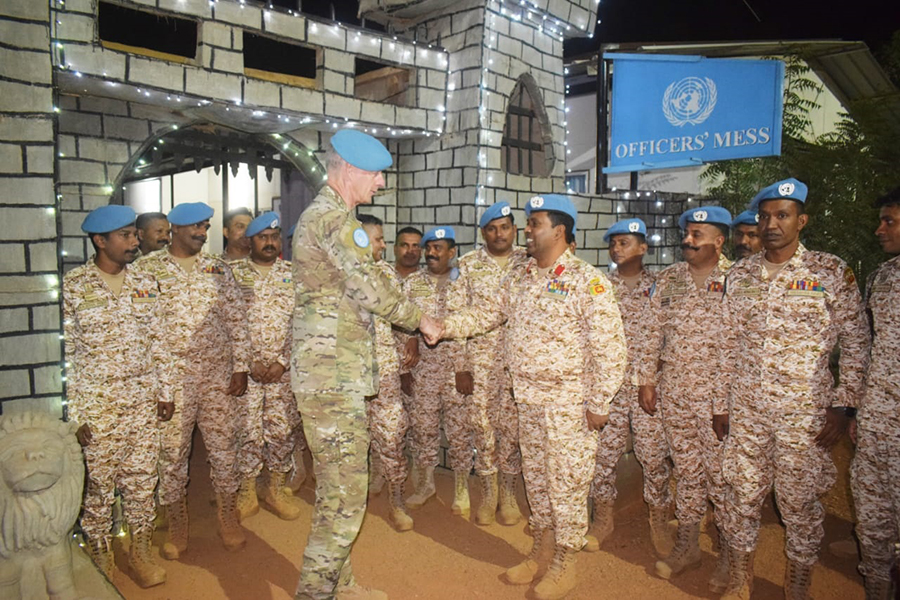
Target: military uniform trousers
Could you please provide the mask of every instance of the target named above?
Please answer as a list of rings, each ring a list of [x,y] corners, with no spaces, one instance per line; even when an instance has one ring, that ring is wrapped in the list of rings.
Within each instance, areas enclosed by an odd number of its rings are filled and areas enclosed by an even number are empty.
[[[521,473],[521,457],[518,444],[518,419],[509,376],[504,366],[502,350],[498,349],[488,356],[486,351],[478,350],[479,356],[472,358],[474,386],[471,402],[471,413],[475,454],[475,470],[480,477],[498,472],[515,475]],[[469,340],[470,353],[474,342]]]
[[[292,454],[297,439],[296,430],[302,425],[292,390],[289,373],[285,373],[280,382],[262,384],[250,379],[246,394],[237,401],[240,414],[240,426],[238,430],[239,446],[237,462],[239,472],[243,479],[254,478],[260,474],[264,462],[269,472],[280,473],[287,473],[292,468]]]
[[[159,452],[159,435],[157,427],[157,400],[150,390],[155,390],[154,375],[146,375],[134,378],[106,381],[101,384],[87,384],[80,390],[80,394],[92,397],[97,405],[104,407],[102,417],[89,422],[93,440],[83,449],[88,473],[81,526],[89,539],[100,539],[111,535],[114,494],[117,488],[121,494],[126,521],[134,532],[152,526],[155,515],[154,492],[158,481],[157,468]]]
[[[239,415],[237,404],[244,398],[235,398],[227,394],[232,372],[230,362],[218,363],[197,360],[178,365],[172,377],[175,408],[171,421],[160,423],[161,439],[160,464],[160,502],[167,505],[175,502],[185,495],[188,481],[188,465],[194,427],[198,426],[201,432],[211,468],[211,480],[216,493],[228,494],[236,492],[240,486],[240,478],[236,470],[236,452],[237,448],[236,431]]]
[[[392,483],[401,483],[407,479],[408,461],[404,452],[406,436],[409,429],[409,417],[406,404],[400,386],[400,376],[396,369],[379,372],[379,394],[366,403],[366,407],[373,454],[377,454],[381,459],[381,471],[385,479]]]
[[[324,600],[333,598],[336,586],[348,586],[354,584],[349,555],[362,523],[366,507],[368,483],[368,459],[369,441],[366,423],[366,411],[364,398],[323,393],[317,395],[297,394],[297,403],[301,414],[306,437],[313,459],[313,466],[316,477],[316,500],[302,565],[297,597],[306,600]]]
[[[810,565],[816,561],[824,530],[823,526],[825,511],[819,499],[836,481],[836,469],[828,451],[818,446],[814,440],[825,424],[824,410],[816,407],[800,409],[801,403],[788,398],[754,397],[739,392],[732,400],[730,412],[730,430],[724,453],[723,476],[729,485],[726,503],[726,534],[731,546],[741,551],[750,552],[756,548],[760,523],[761,507],[768,492],[774,485],[777,504],[786,528],[786,554],[789,560]],[[796,412],[787,413],[780,406],[796,406]]]
[[[545,400],[549,404],[534,404],[518,403],[519,437],[522,456],[522,468],[531,515],[530,524],[532,529],[550,529],[555,531],[556,543],[578,551],[583,547],[588,526],[587,502],[594,468],[598,434],[588,430],[583,403],[556,405],[550,404],[556,397],[548,393]]]
[[[653,507],[664,507],[670,504],[669,482],[670,470],[668,460],[669,451],[665,436],[662,417],[659,413],[652,415],[647,414],[638,404],[638,386],[624,384],[610,404],[609,423],[600,431],[596,454],[596,464],[591,495],[595,502],[612,503],[617,498],[616,479],[616,465],[625,451],[629,429],[633,431],[634,453],[643,469],[643,496],[646,503]]]

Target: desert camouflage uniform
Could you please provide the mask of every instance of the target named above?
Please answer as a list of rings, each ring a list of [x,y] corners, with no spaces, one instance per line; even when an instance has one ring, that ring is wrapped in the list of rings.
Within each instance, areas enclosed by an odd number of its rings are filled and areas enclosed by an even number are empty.
[[[643,268],[637,285],[631,291],[617,270],[610,272],[609,279],[614,288],[622,317],[628,348],[628,363],[625,375],[625,381],[610,405],[610,421],[600,433],[596,456],[596,467],[592,488],[592,496],[595,502],[610,504],[617,498],[616,481],[616,466],[625,450],[629,427],[633,430],[634,452],[643,469],[643,494],[645,502],[652,507],[662,507],[670,505],[668,450],[661,414],[649,415],[638,405],[638,381],[635,367],[637,348],[644,335],[643,315],[656,274]]]
[[[786,553],[789,560],[808,565],[815,562],[823,534],[824,509],[819,499],[835,482],[836,470],[829,452],[814,442],[825,423],[825,409],[831,406],[857,406],[862,396],[868,353],[868,334],[861,299],[852,271],[842,260],[830,254],[807,251],[803,244],[770,282],[760,253],[740,261],[729,273],[727,284],[727,306],[731,324],[729,341],[734,357],[724,363],[735,371],[727,406],[717,406],[716,413],[730,413],[730,430],[723,459],[723,474],[730,487],[727,497],[727,536],[732,547],[746,553],[756,548],[762,503],[773,483],[780,512],[786,527]],[[836,389],[829,367],[829,354],[840,341],[840,385]]]
[[[300,217],[294,236],[293,255],[293,277],[295,288],[291,377],[316,473],[316,504],[297,591],[297,598],[332,599],[336,587],[354,583],[348,555],[361,525],[365,510],[368,480],[368,438],[364,397],[375,395],[378,371],[375,359],[373,313],[409,330],[417,328],[422,313],[393,288],[372,259],[370,243],[361,248],[353,239],[362,239],[362,227],[336,192],[326,185]]]
[[[381,467],[384,478],[391,483],[398,483],[406,480],[408,466],[405,451],[405,437],[409,428],[409,417],[400,386],[401,352],[390,322],[380,317],[375,318],[376,355],[379,377],[379,387],[377,396],[366,403],[367,414],[373,454],[377,453],[381,460]],[[394,289],[401,293],[401,281],[393,266],[382,260],[376,263],[382,270]]]
[[[171,421],[161,423],[160,478],[159,503],[169,505],[185,496],[188,479],[188,465],[194,427],[199,426],[209,456],[213,487],[218,494],[229,494],[238,491],[240,480],[235,468],[237,443],[238,403],[244,401],[226,394],[233,373],[249,371],[250,349],[246,313],[240,291],[228,266],[221,260],[201,252],[189,273],[174,260],[167,247],[140,258],[135,264],[137,269],[154,276],[159,284],[165,348],[174,355],[175,366],[171,378],[171,395],[176,405]]]
[[[90,261],[66,274],[63,283],[63,301],[66,361],[71,364],[67,371],[68,416],[70,421],[91,427],[92,441],[84,449],[87,468],[87,480],[82,527],[90,539],[101,539],[110,535],[115,488],[122,494],[126,519],[134,532],[152,526],[155,514],[153,495],[158,479],[159,434],[157,427],[157,401],[169,401],[167,384],[171,367],[170,360],[161,343],[162,329],[158,302],[159,290],[155,278],[126,267],[122,287],[117,296],[107,285],[94,262]]]
[[[727,351],[719,341],[727,327],[724,308],[725,275],[732,263],[722,255],[717,264],[700,290],[691,276],[688,263],[680,262],[666,268],[658,274],[642,319],[645,339],[640,346],[637,373],[638,385],[652,385],[658,380],[659,407],[676,479],[675,515],[681,525],[692,525],[700,522],[707,511],[707,499],[713,503],[716,525],[722,530],[725,489],[721,468],[723,443],[718,441],[712,427],[713,408],[717,398],[723,402],[727,395],[727,383],[716,368],[722,364]]]
[[[517,474],[521,472],[521,457],[518,446],[518,420],[510,382],[503,359],[503,339],[505,328],[501,327],[479,336],[468,339],[465,344],[466,362],[472,369],[474,385],[470,408],[475,450],[475,471],[480,476],[490,475],[499,471],[506,474]],[[524,248],[514,247],[505,264],[500,266],[484,246],[463,256],[459,261],[459,279],[456,284],[462,285],[465,292],[465,306],[471,305],[497,293],[502,279],[513,270],[523,268],[528,259]]]
[[[858,443],[851,471],[854,500],[858,523],[856,529],[862,552],[860,571],[866,578],[890,580],[890,569],[894,561],[894,545],[900,541],[900,437],[900,384],[897,377],[897,362],[900,352],[900,255],[886,262],[870,277],[866,287],[867,309],[870,314],[874,334],[865,395],[858,416]]]
[[[530,521],[532,529],[555,530],[556,544],[578,550],[584,545],[588,525],[587,502],[595,461],[597,434],[588,429],[584,410],[603,415],[608,414],[610,402],[623,381],[627,352],[620,314],[609,281],[599,270],[576,257],[567,250],[543,277],[539,272],[534,260],[505,278],[495,295],[446,318],[445,329],[447,337],[468,337],[492,329],[508,318],[504,347],[505,361],[511,375],[519,419],[519,437],[526,491],[532,514]]]
[[[290,382],[291,323],[294,301],[291,264],[279,258],[265,276],[248,257],[232,263],[233,274],[243,294],[248,318],[251,343],[251,363],[260,362],[268,367],[277,361],[287,369],[279,382],[265,384],[249,379],[247,393],[239,402],[240,416],[238,436],[239,446],[237,467],[243,479],[255,478],[262,471],[263,459],[269,472],[284,473],[290,470],[296,430],[301,424]]]

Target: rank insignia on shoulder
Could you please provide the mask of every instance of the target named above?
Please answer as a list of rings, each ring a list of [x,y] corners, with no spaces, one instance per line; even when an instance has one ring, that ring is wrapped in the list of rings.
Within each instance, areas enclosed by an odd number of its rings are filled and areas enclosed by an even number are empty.
[[[546,295],[560,300],[564,299],[568,296],[570,289],[568,283],[555,279],[554,279],[547,283],[544,295]]]
[[[207,274],[220,275],[226,274],[224,268],[218,265],[210,265],[203,268],[203,272]]]
[[[554,271],[554,276],[558,277],[563,274],[565,270],[565,266],[563,265],[558,265]]]
[[[845,282],[849,285],[854,284],[856,280],[854,273],[851,267],[845,267],[844,274],[843,274]]]
[[[590,295],[595,296],[601,294],[605,292],[605,288],[602,284],[600,278],[592,278],[588,283],[588,290]]]
[[[364,229],[360,228],[355,229],[352,235],[354,243],[360,248],[365,248],[369,246],[369,239]]]

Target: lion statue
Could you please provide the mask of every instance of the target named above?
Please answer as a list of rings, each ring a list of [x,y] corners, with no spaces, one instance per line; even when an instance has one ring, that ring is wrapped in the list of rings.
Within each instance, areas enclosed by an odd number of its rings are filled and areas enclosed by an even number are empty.
[[[73,577],[70,533],[80,509],[84,476],[84,464],[81,449],[74,434],[75,427],[45,413],[27,412],[0,417],[0,534],[0,598],[7,599],[49,597],[54,600],[78,598]]]

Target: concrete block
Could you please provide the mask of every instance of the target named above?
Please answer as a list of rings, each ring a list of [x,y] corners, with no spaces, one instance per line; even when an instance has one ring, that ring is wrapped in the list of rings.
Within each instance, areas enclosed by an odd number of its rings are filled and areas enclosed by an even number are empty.
[[[65,10],[68,12],[75,12],[87,14],[93,14],[96,4],[96,0],[67,0],[65,3]],[[153,2],[154,6],[155,2]]]
[[[61,183],[85,183],[102,184],[107,182],[106,171],[102,163],[85,161],[76,159],[62,159],[59,164],[59,178]]]
[[[443,169],[439,171],[438,184],[442,187],[459,187],[464,183],[462,182],[463,174],[462,169],[456,168],[452,168],[450,169]]]
[[[36,146],[30,145],[26,147],[27,172],[33,174],[52,174],[54,167],[54,148],[51,146]]]
[[[49,17],[49,3],[41,2],[36,2],[33,0],[4,0],[0,5],[0,15],[8,16],[20,19],[26,19],[42,21],[47,21]]]
[[[0,339],[0,353],[4,358],[4,365],[16,365],[55,362],[60,360],[60,345],[59,334],[43,333],[45,334],[30,334],[4,337]]]
[[[19,273],[25,271],[25,253],[23,244],[0,244],[0,272],[5,273]],[[2,311],[0,314],[4,316],[6,311]],[[2,325],[0,331],[3,331]]]
[[[94,46],[74,44],[66,44],[66,60],[73,70],[119,80],[125,80],[125,66],[128,55]]]
[[[235,29],[228,24],[212,21],[203,21],[200,26],[200,43],[231,49],[232,47],[232,33]],[[239,37],[241,32],[237,31]]]
[[[241,80],[239,76],[220,73],[212,73],[198,69],[188,68],[187,76],[186,92],[204,97],[233,101],[240,98],[241,90]]]
[[[59,393],[62,391],[61,368],[58,364],[35,368],[32,372],[34,388],[36,394],[44,394]]]
[[[87,256],[85,249],[87,242],[83,235],[80,237],[63,237],[62,242],[63,252],[66,252],[64,260],[73,262],[77,264],[82,264],[85,260]]]
[[[51,118],[9,116],[5,115],[0,121],[0,140],[9,141],[53,141],[53,127]]]
[[[53,205],[55,201],[53,181],[51,177],[14,177],[0,178],[0,204],[47,205]],[[19,226],[0,231],[0,240],[15,239],[46,239],[55,237],[55,220],[53,215],[49,215],[44,208],[25,209],[13,208],[2,208],[4,221],[19,223]],[[24,219],[24,223],[16,219]]]
[[[456,206],[441,206],[436,209],[436,223],[446,224],[459,223],[461,215],[460,207]]]
[[[211,18],[212,14],[209,0],[158,0],[158,6],[160,9],[178,13],[184,13],[205,18]]]
[[[510,24],[509,37],[516,39],[530,46],[533,45],[533,41],[535,33],[535,29],[531,26],[520,22],[514,22]]]
[[[29,371],[26,369],[18,369],[14,370],[6,370],[0,371],[0,398],[9,398],[26,396],[30,395],[30,384]],[[4,403],[4,412],[6,412],[6,403]]]
[[[308,43],[314,46],[320,46],[344,51],[346,48],[346,29],[337,25],[329,25],[309,20],[307,22],[307,32],[306,39]]]
[[[137,119],[125,117],[109,116],[103,115],[104,133],[106,137],[114,139],[121,139],[137,141],[144,141],[150,136],[150,129],[148,121],[141,119]]]
[[[61,213],[62,227],[63,235],[79,235],[84,236],[83,232],[81,232],[81,225],[84,219],[87,215],[87,211],[81,212],[73,210],[65,210]]]
[[[354,74],[355,70],[355,64],[354,55],[345,52],[327,48],[323,50],[323,63],[326,69],[348,74]]]
[[[374,58],[381,58],[381,45],[388,42],[384,40],[391,38],[382,38],[380,33],[362,33],[358,35],[354,33],[348,36],[347,43],[347,52],[358,55],[362,55]]]
[[[93,16],[71,13],[58,13],[57,18],[60,21],[56,28],[55,38],[64,41],[73,41],[87,43],[93,43],[95,40],[95,20]]]
[[[402,65],[410,65],[414,63],[415,56],[413,52],[416,46],[392,40],[385,40],[382,44],[382,52],[381,56],[383,60]]]
[[[411,211],[410,222],[422,226],[426,229],[430,228],[436,222],[434,216],[434,208],[412,208]]]
[[[0,173],[9,173],[18,174],[23,172],[22,151],[22,146],[15,144],[0,144]]]
[[[52,74],[50,56],[48,52],[21,50],[0,47],[0,76],[7,78],[30,83],[50,84],[52,80]]]
[[[405,128],[425,129],[427,124],[427,110],[419,109],[400,107],[396,107],[396,123],[398,127]]]
[[[426,163],[425,156],[418,154],[420,155],[404,155],[399,158],[398,163],[398,168],[400,171],[409,172],[425,170],[425,165]]]
[[[435,187],[437,184],[437,172],[433,171],[426,171],[422,172],[414,173],[414,187],[427,189]]]
[[[348,88],[348,80],[353,81],[350,77],[333,71],[325,70],[323,74],[323,88],[326,92],[330,92],[340,94],[350,94],[353,90]]]
[[[24,308],[15,308],[11,309],[4,309],[0,310],[0,333],[6,333],[22,331],[28,331],[29,325],[28,309]]]
[[[361,101],[362,114],[361,119],[366,122],[393,125],[395,124],[395,108],[393,105],[385,104],[369,101]]]
[[[183,92],[184,70],[183,66],[155,59],[149,59],[133,56],[129,56],[129,81],[133,83],[148,85],[172,91]]]
[[[324,115],[324,94],[320,91],[302,88],[288,87],[282,88],[282,108],[288,110],[313,114],[316,115]]]
[[[236,2],[222,2],[214,3],[214,18],[219,21],[223,21],[251,29],[258,30],[262,28],[262,10],[255,5],[251,4],[242,5]]]
[[[86,95],[79,99],[79,109],[83,112],[97,113],[121,116],[128,116],[128,103],[121,100]]]
[[[248,78],[244,85],[244,103],[257,106],[280,108],[280,86],[274,83],[264,81],[260,81]]]
[[[53,397],[23,398],[5,400],[3,403],[3,413],[9,415],[26,412],[39,412],[49,414],[55,418],[62,419],[63,414],[62,409],[62,399],[58,396]]]
[[[244,65],[243,52],[236,52],[222,49],[214,48],[212,54],[211,68],[216,70],[229,72],[239,74],[243,74]]]
[[[32,308],[33,324],[35,330],[42,330],[59,331],[61,323],[60,320],[60,309],[58,304],[51,304]]]
[[[361,101],[351,98],[330,94],[326,94],[325,99],[325,114],[331,117],[345,118],[354,121],[359,120],[361,113]]]
[[[295,40],[302,41],[306,39],[306,19],[298,14],[290,15],[274,11],[265,11],[263,19],[263,27],[265,31]]]
[[[445,93],[441,90],[433,90],[425,88],[420,88],[418,91],[418,108],[424,109],[430,111],[436,111],[438,107],[444,105],[445,101]]]
[[[30,270],[39,272],[46,271],[56,271],[58,266],[57,263],[57,244],[54,242],[46,242],[44,243],[34,243],[29,245]]]
[[[482,9],[472,9],[466,11],[457,13],[452,15],[451,30],[454,34],[462,32],[474,27],[481,27],[484,23],[484,13]]]
[[[522,50],[522,43],[519,41],[509,36],[502,35],[498,35],[497,49],[501,52],[510,56],[515,57],[521,56]]]
[[[444,91],[447,87],[447,76],[444,71],[428,69],[425,73],[425,84],[430,88],[438,89]]]
[[[78,142],[79,151],[78,156],[84,159],[107,162],[125,162],[129,157],[127,143],[99,138],[93,138],[81,137]]]
[[[0,111],[19,112],[52,112],[52,88],[0,80]]]

